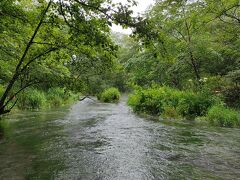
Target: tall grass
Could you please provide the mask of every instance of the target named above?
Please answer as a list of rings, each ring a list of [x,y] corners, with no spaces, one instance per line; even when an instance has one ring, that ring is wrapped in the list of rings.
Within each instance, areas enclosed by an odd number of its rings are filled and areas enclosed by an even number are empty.
[[[47,100],[44,92],[40,91],[36,89],[32,89],[23,93],[19,98],[18,104],[18,108],[23,109],[40,109],[45,108],[47,104]]]
[[[161,88],[140,89],[136,90],[129,98],[128,103],[133,109],[135,112],[139,112],[154,115],[159,115],[165,117],[169,117],[179,119],[179,118],[194,119],[200,117],[208,121],[212,124],[224,127],[240,127],[240,114],[238,111],[225,107],[222,102],[218,97],[204,93],[195,93],[187,91],[181,91],[167,87],[159,87]]]
[[[220,126],[225,127],[240,127],[240,113],[234,110],[230,109],[226,107],[217,105],[218,106],[214,106],[210,109],[209,110],[207,114],[207,120],[209,120],[211,124]]]
[[[172,114],[188,118],[194,118],[198,116],[202,116],[206,114],[209,107],[215,104],[217,100],[214,98],[206,94],[189,92],[187,91],[181,91],[167,87],[159,87],[161,88],[145,89],[139,90],[130,96],[128,103],[133,109],[134,111],[138,112],[142,112],[154,115],[162,115],[163,113],[168,114],[167,111]]]
[[[51,88],[47,91],[46,95],[48,102],[50,106],[55,107],[61,106],[64,102],[66,98],[66,93],[65,95],[64,89],[57,87],[59,88]]]
[[[73,100],[77,100],[78,96],[69,91],[66,91],[62,88],[56,87],[58,88],[50,88],[48,91],[44,92],[40,90],[34,89],[29,89],[23,93],[19,96],[19,100],[17,105],[19,109],[42,109],[51,107],[58,107],[69,103],[75,101]]]

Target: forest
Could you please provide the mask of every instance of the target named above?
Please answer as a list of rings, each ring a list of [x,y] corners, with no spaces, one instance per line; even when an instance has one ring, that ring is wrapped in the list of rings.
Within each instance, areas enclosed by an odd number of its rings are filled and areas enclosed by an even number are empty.
[[[108,88],[115,87],[121,92],[130,94],[128,104],[137,112],[166,117],[194,119],[199,117],[208,120],[217,125],[235,127],[240,125],[239,109],[240,105],[240,17],[239,0],[199,0],[195,1],[185,0],[180,1],[170,0],[157,0],[154,5],[141,16],[134,17],[131,7],[137,4],[133,1],[127,5],[105,1],[83,1],[77,0],[61,1],[2,0],[0,4],[0,34],[1,38],[0,61],[0,114],[9,113],[16,105],[16,109],[36,109],[60,106],[77,100],[80,94],[96,96]],[[133,32],[130,36],[124,34],[112,32],[110,28],[113,23],[121,25],[125,28],[132,28]]]
[[[1,35],[0,80],[0,114],[5,114],[11,111],[15,105],[21,109],[35,109],[63,104],[69,100],[74,100],[79,93],[96,94],[96,89],[93,84],[111,71],[116,65],[116,58],[117,47],[111,39],[109,26],[113,23],[121,24],[125,25],[130,17],[130,12],[127,6],[120,4],[116,5],[101,1],[80,1],[76,0],[72,1],[40,1],[24,0],[20,1],[10,0],[2,0],[0,6],[0,13],[1,17],[0,28]],[[131,24],[132,20],[127,23]]]

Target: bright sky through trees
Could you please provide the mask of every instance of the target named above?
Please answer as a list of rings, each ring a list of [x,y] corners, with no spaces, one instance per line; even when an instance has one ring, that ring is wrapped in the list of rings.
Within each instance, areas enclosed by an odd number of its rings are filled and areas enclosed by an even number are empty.
[[[134,15],[137,15],[139,13],[143,13],[146,9],[147,11],[147,8],[153,4],[154,4],[154,0],[136,0],[138,4],[138,5],[132,8],[133,12],[134,10]],[[131,29],[124,29],[120,26],[114,25],[112,26],[112,30],[116,32],[120,32],[125,34],[129,34],[131,33]],[[120,2],[124,4],[127,3],[127,0],[113,0],[113,2]]]

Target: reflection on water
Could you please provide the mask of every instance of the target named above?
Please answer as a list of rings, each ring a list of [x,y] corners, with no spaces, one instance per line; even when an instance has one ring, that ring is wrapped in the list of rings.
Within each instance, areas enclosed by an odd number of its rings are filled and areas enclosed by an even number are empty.
[[[124,180],[133,179],[237,179],[240,177],[240,133],[239,129],[229,129],[209,127],[200,127],[196,125],[188,123],[168,121],[157,122],[147,118],[139,117],[133,114],[124,102],[117,104],[104,104],[88,100],[76,104],[70,108],[60,109],[52,111],[40,112],[23,112],[10,115],[5,120],[9,125],[4,127],[4,136],[0,141],[0,179],[84,179],[120,179]],[[3,131],[0,127],[0,137]]]

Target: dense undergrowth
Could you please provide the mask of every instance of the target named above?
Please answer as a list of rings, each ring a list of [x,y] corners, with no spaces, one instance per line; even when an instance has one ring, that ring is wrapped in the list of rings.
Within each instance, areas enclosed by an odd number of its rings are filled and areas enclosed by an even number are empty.
[[[236,127],[240,125],[240,117],[239,112],[228,108],[224,106],[224,104],[219,97],[212,95],[209,93],[204,93],[200,92],[196,93],[189,91],[182,91],[174,89],[167,87],[159,87],[161,88],[138,89],[129,97],[128,104],[132,107],[135,112],[145,113],[147,114],[173,118],[178,119],[195,119],[198,117],[202,117],[210,123],[216,125],[227,127]]]
[[[17,108],[20,109],[31,109],[29,110],[38,109],[42,109],[58,107],[71,103],[78,99],[78,95],[74,94],[70,91],[66,91],[65,89],[57,87],[58,88],[51,88],[47,91],[43,91],[35,89],[29,89],[20,95],[19,95],[18,99]]]
[[[206,118],[206,120],[210,121],[211,124],[220,126],[225,127],[240,127],[240,112],[237,111],[229,108],[227,107],[217,105],[212,107],[211,107],[208,112]]]
[[[103,102],[109,103],[113,102],[114,103],[119,102],[120,98],[120,93],[118,89],[113,87],[112,87],[110,88],[109,88],[103,91],[102,93],[98,95],[98,99]]]

